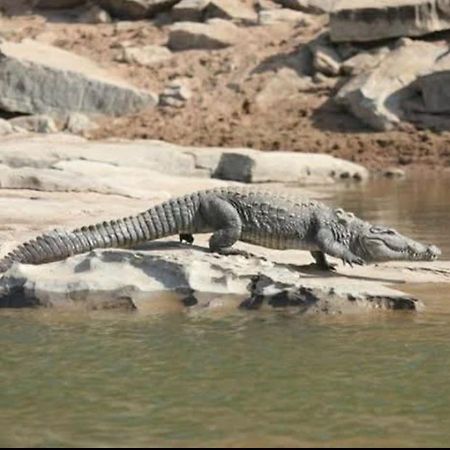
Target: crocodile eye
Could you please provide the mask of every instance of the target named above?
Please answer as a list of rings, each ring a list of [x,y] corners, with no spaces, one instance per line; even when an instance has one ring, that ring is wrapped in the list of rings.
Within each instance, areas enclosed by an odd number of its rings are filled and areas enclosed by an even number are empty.
[[[396,234],[395,230],[394,230],[389,229],[384,232],[389,235],[394,235]]]

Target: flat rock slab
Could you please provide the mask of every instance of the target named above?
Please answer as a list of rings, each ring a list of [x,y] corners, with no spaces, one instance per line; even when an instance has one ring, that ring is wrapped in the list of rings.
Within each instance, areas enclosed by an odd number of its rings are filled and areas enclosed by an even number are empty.
[[[446,0],[342,0],[336,3],[330,15],[330,37],[334,42],[352,41],[363,42],[403,36],[419,36],[450,28],[450,2]]]
[[[113,16],[125,19],[139,20],[151,17],[160,12],[171,8],[175,4],[181,0],[98,0],[99,5],[113,15]]]
[[[274,152],[265,152],[249,149],[190,149],[186,148],[185,152],[195,157],[196,167],[210,171],[213,177],[230,180],[251,183],[276,182],[293,182],[303,184],[329,184],[343,179],[364,180],[368,178],[368,171],[360,165],[322,154],[303,153],[278,151]]]
[[[0,110],[30,114],[50,114],[56,116],[65,117],[72,112],[103,115],[118,116],[139,111],[145,108],[156,106],[158,100],[156,95],[148,91],[140,90],[119,79],[115,79],[108,73],[90,60],[59,48],[28,39],[20,43],[4,42],[0,44]]]
[[[226,20],[215,18],[217,19],[210,19],[207,23],[187,22],[178,22],[171,27],[169,36],[168,47],[173,50],[177,51],[195,49],[213,50],[222,49],[236,44],[242,37],[242,30],[232,23]]]
[[[0,280],[0,307],[44,306],[49,307],[71,307],[79,304],[91,309],[120,308],[152,311],[152,305],[157,305],[160,313],[162,305],[166,304],[166,311],[172,311],[174,303],[179,305],[179,309],[207,309],[216,308],[235,309],[239,307],[250,309],[269,308],[290,308],[305,314],[339,314],[388,309],[420,310],[424,307],[421,301],[386,285],[390,281],[380,282],[383,274],[378,267],[366,269],[363,277],[356,268],[352,274],[332,274],[321,272],[307,265],[303,266],[275,262],[261,257],[225,256],[210,253],[199,247],[191,247],[173,242],[152,242],[144,249],[135,251],[117,250],[97,251],[67,259],[63,261],[39,266],[15,264]],[[445,270],[448,276],[450,266],[446,262]],[[437,278],[429,275],[428,281]],[[397,278],[403,277],[399,270]]]

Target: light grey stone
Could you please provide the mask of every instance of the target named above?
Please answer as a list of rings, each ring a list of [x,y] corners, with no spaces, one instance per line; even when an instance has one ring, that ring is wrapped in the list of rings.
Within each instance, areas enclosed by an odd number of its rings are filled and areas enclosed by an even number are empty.
[[[111,23],[112,19],[108,12],[103,9],[97,5],[93,4],[89,5],[87,9],[81,13],[78,20],[82,23],[95,24],[107,23]]]
[[[186,21],[191,22],[202,21],[205,9],[211,0],[182,0],[172,8],[171,13],[173,20],[178,21]]]
[[[157,105],[157,97],[150,92],[136,89],[120,79],[116,79],[89,60],[64,50],[28,39],[20,43],[5,42],[0,45],[0,51],[3,56],[0,60],[0,108],[4,110],[29,114],[49,114],[57,116],[64,116],[70,112],[78,112],[116,116],[139,111],[139,110]]]
[[[357,164],[333,157],[329,155],[280,151],[272,152],[262,152],[255,150],[243,148],[233,149],[207,148],[185,148],[185,152],[194,156],[196,160],[196,166],[209,170],[213,176],[221,179],[251,183],[275,182],[298,183],[303,185],[320,184],[329,184],[343,179],[366,180],[369,176],[367,169]]]
[[[54,133],[58,132],[58,128],[55,122],[52,117],[45,115],[33,115],[29,116],[23,116],[8,120],[12,126],[21,128],[26,130],[30,132],[41,133]]]
[[[337,0],[274,0],[280,4],[284,7],[309,13],[315,14],[319,14],[328,13],[332,11]]]
[[[405,42],[386,56],[376,67],[353,78],[339,90],[336,96],[336,100],[345,106],[357,117],[376,130],[388,130],[397,125],[404,118],[403,103],[415,95],[414,82],[421,76],[431,71],[436,61],[445,50],[441,46],[426,42],[415,41],[410,43]]]
[[[154,16],[162,11],[170,9],[175,4],[181,0],[97,0],[98,4],[112,15],[119,18],[138,20],[148,18]]]
[[[370,41],[403,36],[419,36],[450,28],[450,2],[446,0],[340,0],[336,5],[330,16],[330,35],[332,40],[336,42],[347,41]]]
[[[14,128],[12,124],[8,121],[0,118],[0,136],[6,135],[10,134],[14,132]]]
[[[52,8],[57,9],[62,8],[60,9],[70,8],[78,6],[85,4],[88,0],[34,0],[34,6],[45,8]]]
[[[251,8],[246,4],[239,0],[210,0],[205,12],[206,18],[217,18],[241,22],[249,24],[256,24],[258,20],[258,16],[255,10]]]
[[[241,33],[238,27],[226,20],[218,19],[210,19],[207,23],[185,22],[179,22],[173,25],[170,29],[169,40],[168,45],[170,49],[175,50],[202,49],[219,49],[228,47],[236,44],[241,39]]]
[[[262,25],[268,25],[287,22],[288,23],[294,23],[300,26],[308,26],[312,24],[312,19],[302,12],[288,9],[281,8],[279,9],[260,10],[259,15],[259,23]]]
[[[148,45],[143,47],[125,46],[122,48],[121,53],[116,60],[133,64],[137,64],[143,66],[150,66],[164,62],[172,58],[172,52],[167,47],[155,45]]]
[[[80,113],[71,113],[67,119],[66,128],[68,131],[75,134],[84,135],[98,127],[97,125],[92,119],[85,115]]]
[[[174,80],[168,84],[160,96],[160,105],[162,106],[183,107],[188,100],[192,97],[192,92],[190,88],[187,80],[183,79]]]
[[[130,251],[120,250],[96,251],[66,259],[62,261],[40,266],[14,264],[0,281],[0,306],[10,306],[11,296],[15,295],[15,306],[26,306],[33,299],[34,306],[59,307],[84,306],[88,309],[123,308],[149,313],[155,311],[168,313],[185,311],[201,313],[212,309],[232,312],[239,308],[251,307],[260,302],[259,307],[267,310],[289,306],[290,311],[305,314],[353,314],[396,309],[422,311],[425,305],[419,300],[394,288],[389,280],[383,277],[388,270],[372,267],[366,276],[354,277],[304,276],[283,261],[278,263],[265,258],[234,256],[218,259],[217,255],[173,243],[155,243],[148,244],[149,250]],[[396,278],[411,279],[407,271],[397,270]],[[425,262],[411,271],[417,273],[426,272],[427,268]],[[446,278],[428,274],[428,281]],[[365,272],[361,269],[354,269],[352,274]],[[443,271],[448,273],[450,268],[445,265]],[[298,255],[294,262],[298,264]],[[186,302],[192,306],[185,307]]]
[[[317,46],[313,53],[313,65],[316,71],[320,72],[328,76],[338,76],[340,72],[341,64],[341,59],[335,49],[330,46]]]

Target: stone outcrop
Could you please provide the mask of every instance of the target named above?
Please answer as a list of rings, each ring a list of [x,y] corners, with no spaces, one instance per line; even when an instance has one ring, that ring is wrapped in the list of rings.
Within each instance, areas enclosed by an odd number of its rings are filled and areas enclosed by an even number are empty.
[[[269,25],[286,22],[294,23],[300,26],[307,26],[311,24],[311,20],[307,15],[302,12],[283,8],[275,9],[261,10],[259,13],[259,23],[262,25]]]
[[[227,20],[219,19],[210,19],[207,23],[185,22],[178,22],[171,27],[170,32],[168,45],[170,49],[174,50],[205,49],[209,50],[226,48],[237,43],[241,36],[241,32],[237,26]]]
[[[136,20],[148,18],[162,11],[170,9],[173,5],[179,2],[181,0],[97,0],[100,6],[105,9],[114,16],[119,18]]]
[[[360,165],[338,159],[328,155],[277,151],[278,152],[262,152],[250,149],[193,149],[185,149],[186,152],[195,156],[196,167],[208,170],[214,177],[249,183],[278,182],[292,182],[304,184],[327,184],[343,179],[364,180],[368,178],[368,171]]]
[[[450,28],[450,2],[446,0],[339,0],[330,15],[330,35],[332,40],[336,42],[349,41],[363,42],[403,36],[419,36]]]
[[[392,288],[384,286],[378,281],[383,272],[373,268],[361,279],[356,273],[352,276],[322,277],[320,272],[305,266],[296,266],[259,257],[228,256],[224,257],[174,242],[153,242],[135,251],[113,250],[93,252],[43,266],[36,266],[15,264],[3,277],[0,284],[0,307],[16,307],[33,306],[60,307],[83,306],[89,309],[132,309],[149,312],[157,304],[160,312],[178,310],[184,307],[190,310],[201,310],[207,308],[237,309],[286,308],[305,314],[335,314],[365,312],[382,309],[423,310],[423,303],[413,297]],[[448,267],[438,275],[428,275],[428,280],[448,282],[450,271]],[[404,274],[403,279],[412,279],[413,275]]]
[[[186,21],[190,22],[201,21],[203,18],[205,9],[211,0],[182,0],[174,6],[171,11],[171,17],[176,21]]]
[[[137,89],[129,85],[122,80],[114,78],[91,61],[67,51],[28,39],[20,43],[4,42],[0,44],[0,110],[30,114],[47,114],[64,117],[71,112],[117,116],[138,111],[156,105],[158,100],[153,93]]]
[[[205,10],[206,17],[211,18],[218,18],[226,20],[230,20],[250,24],[255,24],[257,21],[257,13],[251,8],[244,3],[238,0],[210,0]]]
[[[141,47],[127,46],[122,48],[122,52],[117,58],[118,61],[125,62],[131,64],[136,64],[142,66],[152,66],[169,60],[172,56],[172,52],[167,47],[154,45],[149,45]]]
[[[285,7],[314,14],[319,14],[328,13],[332,11],[337,0],[274,0],[278,3]]]
[[[405,117],[404,106],[407,101],[416,95],[415,81],[419,78],[431,73],[436,62],[447,51],[444,47],[431,43],[418,41],[412,42],[404,41],[392,51],[373,69],[362,73],[353,78],[341,88],[336,97],[338,102],[346,106],[354,115],[376,130],[387,130],[398,124]]]

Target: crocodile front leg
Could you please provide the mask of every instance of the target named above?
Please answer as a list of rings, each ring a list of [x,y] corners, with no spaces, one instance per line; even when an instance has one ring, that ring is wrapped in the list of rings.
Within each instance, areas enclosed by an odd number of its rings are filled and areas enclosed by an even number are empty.
[[[315,261],[317,266],[320,270],[329,271],[335,271],[336,269],[336,264],[331,263],[327,261],[326,254],[321,251],[312,251],[310,252]]]
[[[339,258],[343,261],[344,264],[349,264],[352,268],[353,264],[361,265],[364,265],[364,260],[354,254],[343,244],[335,240],[333,233],[328,229],[323,229],[318,232],[316,237],[317,241],[317,245],[322,252],[334,257]]]

